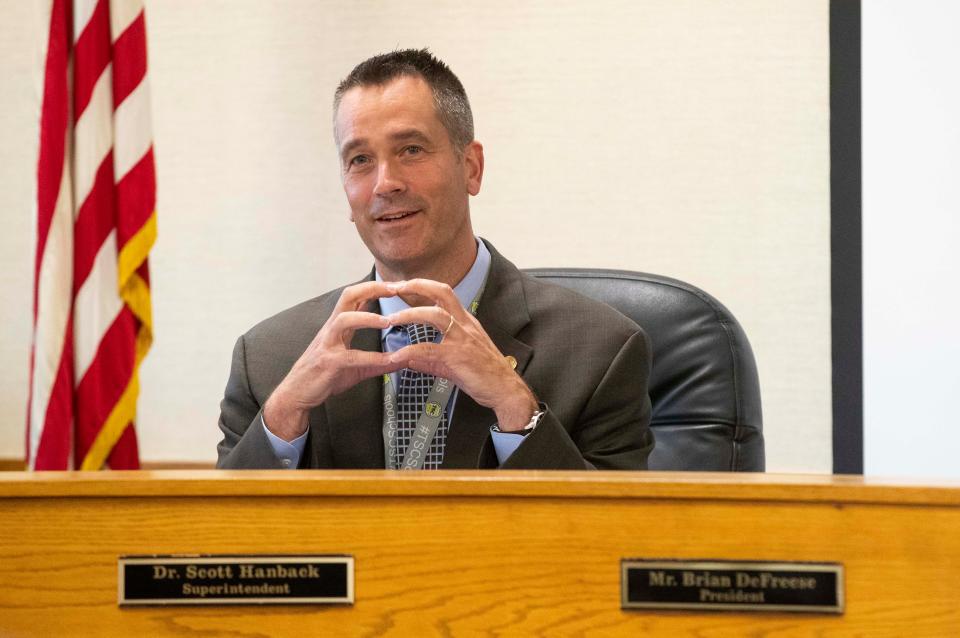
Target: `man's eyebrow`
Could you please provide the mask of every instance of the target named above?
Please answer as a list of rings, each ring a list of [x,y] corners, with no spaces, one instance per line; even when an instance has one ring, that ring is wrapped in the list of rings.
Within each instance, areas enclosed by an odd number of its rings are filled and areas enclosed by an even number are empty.
[[[367,143],[367,140],[364,138],[354,138],[345,143],[341,149],[340,154],[341,160],[345,160],[348,156],[354,149]]]
[[[420,130],[413,128],[398,131],[390,134],[389,139],[394,142],[413,141],[423,144],[429,144],[430,138]],[[368,143],[367,138],[354,138],[345,143],[340,151],[340,156],[342,161],[346,159],[353,150]]]
[[[424,143],[428,143],[430,140],[426,135],[417,129],[406,129],[391,134],[390,139],[394,141],[409,141],[407,140],[418,141]]]

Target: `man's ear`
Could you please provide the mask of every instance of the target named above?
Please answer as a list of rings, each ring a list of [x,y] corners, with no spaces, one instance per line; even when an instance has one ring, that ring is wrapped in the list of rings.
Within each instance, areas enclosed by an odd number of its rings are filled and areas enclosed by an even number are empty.
[[[464,168],[468,194],[474,196],[480,192],[484,167],[484,157],[482,144],[475,140],[467,145],[464,150]]]

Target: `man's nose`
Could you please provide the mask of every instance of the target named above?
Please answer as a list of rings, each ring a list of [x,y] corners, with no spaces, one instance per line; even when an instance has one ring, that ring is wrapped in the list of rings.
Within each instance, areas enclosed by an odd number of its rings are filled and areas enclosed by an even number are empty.
[[[392,161],[383,161],[378,165],[377,180],[374,191],[376,195],[387,196],[401,192],[406,188],[397,166]]]

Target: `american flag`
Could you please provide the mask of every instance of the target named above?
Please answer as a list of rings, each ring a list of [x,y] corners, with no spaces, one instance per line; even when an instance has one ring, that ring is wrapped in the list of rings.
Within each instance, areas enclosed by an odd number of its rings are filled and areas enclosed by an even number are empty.
[[[139,391],[138,368],[153,339],[147,255],[156,238],[155,177],[147,71],[145,18],[142,0],[49,0],[48,46],[45,60],[37,184],[37,243],[35,271],[33,336],[27,416],[27,464],[29,469],[135,469],[139,464],[134,422]]]

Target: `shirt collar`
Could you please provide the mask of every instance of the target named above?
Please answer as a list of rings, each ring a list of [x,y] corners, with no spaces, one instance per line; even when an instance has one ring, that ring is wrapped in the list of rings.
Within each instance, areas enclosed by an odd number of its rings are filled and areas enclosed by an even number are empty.
[[[468,307],[479,293],[490,267],[491,255],[484,242],[477,239],[477,255],[473,264],[468,272],[453,290],[458,299],[463,307]],[[380,311],[382,315],[389,315],[409,308],[409,305],[398,296],[379,298]],[[381,330],[381,337],[384,338],[393,329],[392,327]],[[377,281],[382,281],[380,273],[376,272],[375,277]]]

